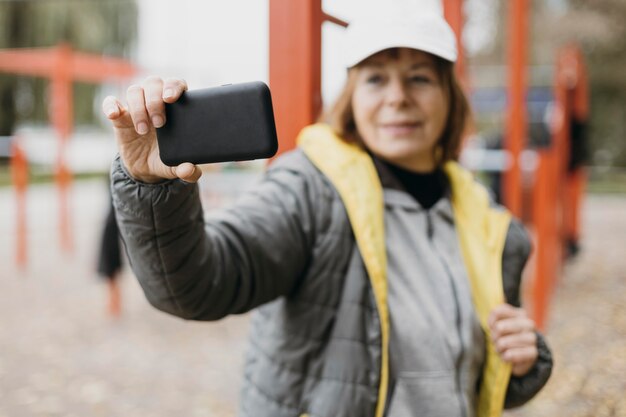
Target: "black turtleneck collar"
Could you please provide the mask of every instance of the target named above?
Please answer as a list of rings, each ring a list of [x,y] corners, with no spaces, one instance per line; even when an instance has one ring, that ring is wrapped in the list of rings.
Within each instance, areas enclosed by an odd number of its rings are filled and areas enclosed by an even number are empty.
[[[371,155],[379,175],[383,188],[390,188],[404,191],[411,195],[424,209],[429,209],[433,206],[445,195],[449,188],[449,184],[446,174],[440,168],[428,173],[419,173],[407,170],[391,163]]]

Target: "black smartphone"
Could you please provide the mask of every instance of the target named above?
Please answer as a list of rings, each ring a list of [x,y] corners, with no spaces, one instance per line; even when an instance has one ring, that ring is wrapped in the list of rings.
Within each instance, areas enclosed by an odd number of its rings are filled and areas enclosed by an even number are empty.
[[[164,126],[156,129],[160,158],[167,166],[175,166],[184,162],[199,164],[268,158],[276,154],[278,144],[270,91],[268,86],[261,81],[236,84],[229,84],[221,86],[184,92],[175,103],[165,104],[166,122]]]

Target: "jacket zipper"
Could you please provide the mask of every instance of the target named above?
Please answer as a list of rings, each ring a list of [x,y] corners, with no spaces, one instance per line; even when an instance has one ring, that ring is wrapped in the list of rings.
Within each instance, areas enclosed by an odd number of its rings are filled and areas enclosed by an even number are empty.
[[[462,417],[467,417],[467,411],[461,388],[461,367],[466,349],[464,345],[461,329],[461,319],[460,306],[457,288],[453,278],[453,275],[449,268],[449,266],[445,260],[441,255],[434,244],[433,238],[434,234],[434,226],[432,220],[430,211],[426,211],[428,240],[434,252],[441,263],[442,264],[450,282],[455,303],[456,311],[455,323],[460,345],[460,354],[456,365],[457,369],[455,380],[457,395],[460,405]]]

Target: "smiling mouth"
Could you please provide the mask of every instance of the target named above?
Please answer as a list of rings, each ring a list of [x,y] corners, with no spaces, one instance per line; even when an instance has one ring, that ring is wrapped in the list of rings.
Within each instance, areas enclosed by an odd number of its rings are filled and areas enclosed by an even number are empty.
[[[398,123],[389,123],[381,124],[380,126],[383,130],[392,135],[396,136],[408,134],[412,133],[416,129],[420,127],[423,124],[419,122],[400,122]]]

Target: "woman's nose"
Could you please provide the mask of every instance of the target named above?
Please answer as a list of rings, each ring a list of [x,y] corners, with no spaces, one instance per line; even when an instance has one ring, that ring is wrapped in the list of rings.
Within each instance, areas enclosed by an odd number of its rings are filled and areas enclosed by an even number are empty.
[[[387,104],[393,106],[405,105],[408,101],[408,94],[406,90],[406,86],[401,80],[397,79],[391,79],[387,85],[387,90],[385,96]]]

